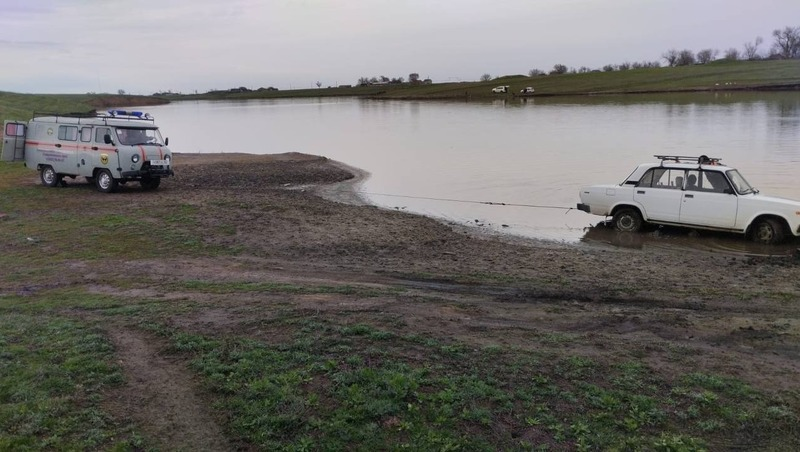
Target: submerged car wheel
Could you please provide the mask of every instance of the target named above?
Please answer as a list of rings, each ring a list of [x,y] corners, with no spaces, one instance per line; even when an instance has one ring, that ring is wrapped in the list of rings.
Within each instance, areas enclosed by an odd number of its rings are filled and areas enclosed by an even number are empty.
[[[641,216],[637,210],[630,208],[623,208],[615,213],[612,221],[615,229],[621,232],[637,232],[642,228],[643,220]]]
[[[111,172],[106,169],[100,169],[95,178],[96,187],[100,192],[107,193],[113,192],[117,187],[117,182],[112,176]]]
[[[753,227],[752,236],[753,241],[764,244],[774,244],[782,242],[784,239],[784,229],[781,223],[774,219],[768,218],[764,218],[756,221]]]
[[[56,173],[52,166],[47,165],[42,167],[40,174],[41,181],[44,186],[51,187],[55,187],[59,185],[62,179],[62,176]]]

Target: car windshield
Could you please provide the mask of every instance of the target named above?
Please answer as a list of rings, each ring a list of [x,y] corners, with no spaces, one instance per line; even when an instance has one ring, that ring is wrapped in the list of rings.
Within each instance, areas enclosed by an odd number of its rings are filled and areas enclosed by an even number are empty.
[[[734,187],[739,194],[758,193],[758,190],[754,189],[744,178],[737,170],[728,170],[727,173],[728,177],[734,186]]]
[[[151,145],[160,146],[164,144],[158,129],[150,128],[117,128],[116,131],[119,143],[122,145]]]

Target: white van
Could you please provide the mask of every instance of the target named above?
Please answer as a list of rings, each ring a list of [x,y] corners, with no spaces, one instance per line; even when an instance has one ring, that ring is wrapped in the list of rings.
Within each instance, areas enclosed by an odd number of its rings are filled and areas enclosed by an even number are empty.
[[[24,161],[26,167],[39,171],[42,184],[49,187],[61,186],[64,177],[73,178],[83,176],[90,183],[94,182],[100,192],[112,192],[121,184],[131,181],[138,181],[143,189],[152,190],[160,186],[161,178],[174,175],[172,168],[172,154],[167,147],[168,139],[163,141],[151,115],[136,111],[110,110],[107,114],[91,115],[36,115],[30,122],[16,121],[5,121],[1,161]]]

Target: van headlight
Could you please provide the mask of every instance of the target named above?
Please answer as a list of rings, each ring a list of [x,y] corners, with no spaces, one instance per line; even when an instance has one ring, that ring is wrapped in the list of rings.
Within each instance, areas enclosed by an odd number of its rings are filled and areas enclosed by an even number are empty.
[[[137,154],[133,154],[131,158],[131,159],[134,164],[139,162],[140,158],[141,157]]]

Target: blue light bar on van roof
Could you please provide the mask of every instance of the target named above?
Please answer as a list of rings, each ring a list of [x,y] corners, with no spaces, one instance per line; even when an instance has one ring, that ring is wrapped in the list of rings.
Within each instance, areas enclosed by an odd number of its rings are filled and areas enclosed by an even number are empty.
[[[147,113],[139,111],[114,110],[108,110],[108,113],[112,116],[122,116],[135,117],[141,119],[149,119],[152,117]]]

